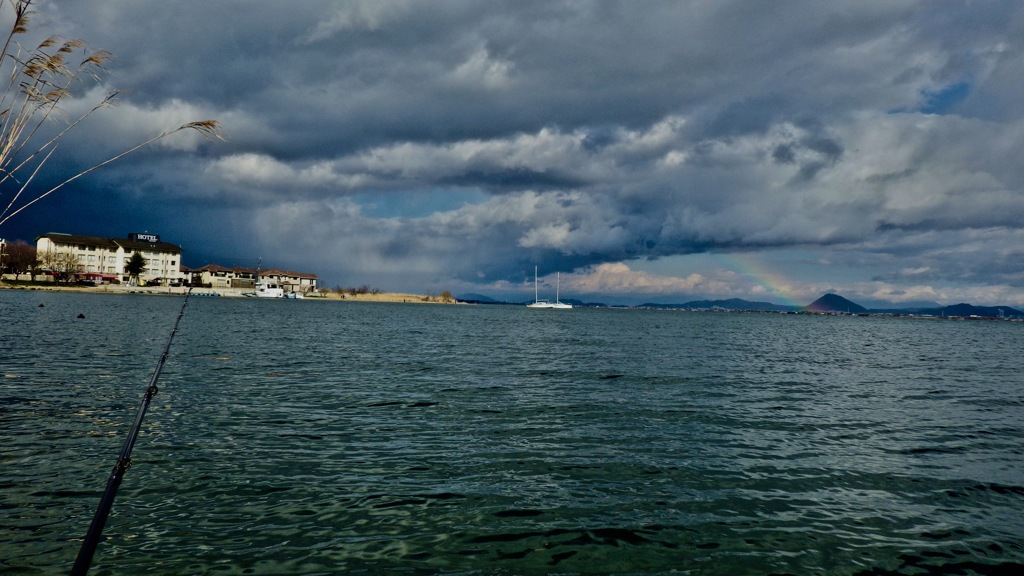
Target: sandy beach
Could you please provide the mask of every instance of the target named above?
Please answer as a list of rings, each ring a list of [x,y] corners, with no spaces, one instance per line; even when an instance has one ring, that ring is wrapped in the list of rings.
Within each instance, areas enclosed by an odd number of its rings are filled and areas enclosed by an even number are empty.
[[[188,291],[188,287],[133,286],[114,284],[106,284],[98,286],[66,285],[51,285],[37,284],[29,285],[0,282],[0,289],[48,291],[65,291],[69,292],[168,295],[183,295]],[[363,293],[339,292],[328,290],[305,296],[308,300],[329,300],[343,302],[369,302],[455,304],[454,299],[446,302],[439,296],[435,295],[383,292],[375,293]],[[246,293],[252,293],[252,289],[230,288],[211,288],[195,287],[192,291],[193,296],[246,297]]]

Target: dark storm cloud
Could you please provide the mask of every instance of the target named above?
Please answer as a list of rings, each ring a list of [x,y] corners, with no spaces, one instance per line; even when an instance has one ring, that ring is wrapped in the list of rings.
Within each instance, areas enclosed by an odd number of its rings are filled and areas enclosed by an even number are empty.
[[[1017,160],[1024,138],[1018,82],[1024,67],[1018,31],[1024,27],[1024,10],[1017,2],[931,4],[924,2],[528,2],[208,2],[142,3],[112,0],[99,3],[39,3],[35,24],[116,52],[110,84],[132,89],[118,110],[84,128],[68,162],[80,163],[181,120],[215,117],[224,123],[231,142],[218,146],[185,140],[152,150],[88,182],[145,209],[153,226],[185,234],[190,244],[221,244],[227,236],[285,260],[282,265],[313,268],[330,282],[359,277],[411,290],[446,278],[463,284],[518,282],[533,263],[564,270],[707,251],[821,247],[886,262],[887,270],[866,276],[911,282],[920,279],[962,281],[966,267],[954,243],[977,230],[1001,230],[985,237],[992,251],[1008,254],[1024,213],[1024,169]],[[880,234],[898,247],[933,231],[949,262],[916,250],[904,252],[875,243]],[[1011,289],[1023,283],[1000,267],[990,280]],[[970,282],[989,282],[976,267]]]
[[[438,184],[447,186],[464,187],[479,187],[494,191],[505,189],[520,191],[524,189],[556,189],[575,188],[584,186],[587,182],[572,177],[554,173],[537,171],[521,167],[511,167],[491,170],[473,170],[447,178],[438,179]]]

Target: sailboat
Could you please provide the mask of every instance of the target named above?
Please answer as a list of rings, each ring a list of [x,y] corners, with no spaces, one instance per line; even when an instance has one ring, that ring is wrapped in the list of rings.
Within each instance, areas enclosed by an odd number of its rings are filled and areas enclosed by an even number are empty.
[[[558,293],[560,278],[560,274],[556,272],[556,297],[554,303],[539,299],[538,284],[537,274],[538,274],[537,268],[535,265],[535,302],[527,305],[530,308],[555,309],[571,309],[573,305],[562,303],[560,302]]]

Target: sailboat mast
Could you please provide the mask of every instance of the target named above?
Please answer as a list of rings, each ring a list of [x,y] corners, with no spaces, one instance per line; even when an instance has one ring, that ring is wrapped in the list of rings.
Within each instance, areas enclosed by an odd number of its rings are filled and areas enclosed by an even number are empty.
[[[559,301],[559,292],[560,276],[560,272],[556,272],[556,298],[555,302],[558,303]]]
[[[535,302],[539,302],[538,281],[538,268],[535,264]]]

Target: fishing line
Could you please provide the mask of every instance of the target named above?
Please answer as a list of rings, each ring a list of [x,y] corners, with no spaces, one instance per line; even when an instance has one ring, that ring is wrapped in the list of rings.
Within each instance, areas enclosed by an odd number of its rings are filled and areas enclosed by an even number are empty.
[[[71,576],[83,576],[87,573],[107,519],[123,477],[131,465],[131,453],[140,431],[141,425],[151,400],[158,390],[156,385],[168,356],[170,348],[192,291],[191,286],[186,295],[167,341],[142,400],[132,426],[115,465],[108,480],[106,488],[81,547],[71,572]]]

